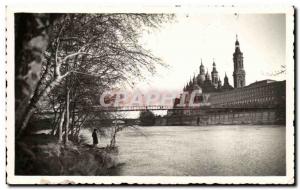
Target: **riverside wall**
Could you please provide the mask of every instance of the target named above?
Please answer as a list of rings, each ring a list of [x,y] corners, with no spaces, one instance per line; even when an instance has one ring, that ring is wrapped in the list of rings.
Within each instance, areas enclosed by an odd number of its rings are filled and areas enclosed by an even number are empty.
[[[234,125],[251,124],[255,125],[280,124],[285,124],[285,111],[281,109],[269,109],[263,110],[257,109],[259,110],[242,110],[238,111],[216,112],[206,112],[204,111],[198,114],[190,115],[175,115],[162,117],[156,119],[155,124],[160,126],[167,125],[190,125],[195,126],[218,125]]]

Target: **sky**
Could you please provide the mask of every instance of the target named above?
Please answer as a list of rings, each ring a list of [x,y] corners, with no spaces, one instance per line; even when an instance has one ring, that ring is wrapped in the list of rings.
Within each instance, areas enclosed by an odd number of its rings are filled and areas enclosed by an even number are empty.
[[[246,72],[246,85],[250,84],[256,81],[267,79],[282,80],[286,79],[284,75],[276,76],[271,76],[268,74],[280,69],[280,66],[285,64],[285,39],[286,35],[285,18],[285,14],[241,14],[237,15],[231,14],[202,14],[177,14],[175,22],[163,24],[159,30],[149,33],[142,34],[141,42],[144,47],[151,50],[154,55],[161,58],[163,62],[169,65],[169,68],[158,67],[157,72],[154,76],[146,75],[147,80],[137,84],[136,88],[143,90],[151,89],[172,90],[180,91],[193,75],[199,73],[199,67],[202,59],[204,65],[211,73],[213,60],[214,58],[217,69],[222,82],[226,71],[230,83],[233,87],[233,79],[232,75],[233,71],[233,54],[235,46],[236,34],[240,43],[240,48],[244,56],[244,68]]]

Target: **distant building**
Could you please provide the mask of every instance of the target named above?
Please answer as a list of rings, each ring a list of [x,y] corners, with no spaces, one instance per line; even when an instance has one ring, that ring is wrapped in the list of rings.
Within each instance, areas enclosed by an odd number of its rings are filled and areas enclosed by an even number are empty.
[[[193,91],[193,88],[196,84],[201,87],[203,93],[207,93],[218,92],[227,91],[233,89],[233,88],[229,83],[227,75],[225,74],[223,86],[221,81],[217,70],[215,61],[213,60],[211,75],[209,74],[208,70],[207,70],[205,75],[205,71],[204,66],[201,59],[201,63],[198,75],[193,77],[193,81],[192,79],[184,86],[183,91]],[[233,54],[234,69],[233,74],[234,88],[237,88],[244,87],[246,82],[245,80],[245,76],[246,74],[244,69],[243,60],[243,54],[240,49],[240,45],[238,40],[236,37],[235,47],[235,51]]]
[[[183,91],[188,93],[184,101],[187,106],[190,100],[190,93],[196,90],[201,91],[203,95],[209,94],[209,102],[211,105],[216,107],[219,106],[225,107],[226,106],[232,107],[241,106],[273,106],[281,104],[285,104],[285,81],[264,80],[253,83],[245,87],[245,77],[246,73],[244,69],[243,58],[243,54],[240,49],[240,43],[236,37],[235,50],[233,54],[233,66],[234,70],[233,73],[234,87],[231,86],[228,79],[226,72],[225,74],[223,86],[219,77],[215,61],[213,61],[211,75],[210,75],[208,71],[205,72],[204,66],[201,59],[200,71],[197,77],[194,76],[187,84],[184,88]],[[179,105],[180,99],[181,98],[177,98],[174,102],[175,107]],[[195,100],[203,101],[203,97],[195,97]]]
[[[189,92],[193,91],[196,86],[196,88],[200,87],[203,93],[219,92],[225,90],[232,89],[233,87],[229,84],[227,76],[226,75],[227,80],[225,84],[225,80],[226,80],[224,77],[224,84],[222,87],[222,81],[221,81],[217,70],[215,61],[213,61],[213,68],[210,75],[209,71],[207,70],[205,74],[205,71],[204,66],[201,59],[200,71],[198,75],[193,77],[193,79],[189,79],[191,80],[184,86],[183,91],[185,92]]]
[[[286,86],[286,81],[264,80],[255,82],[247,86],[245,78],[246,74],[243,61],[243,54],[240,49],[240,43],[236,37],[235,50],[233,54],[233,75],[234,87],[230,86],[226,73],[225,73],[223,86],[219,77],[215,61],[213,61],[211,75],[211,77],[207,69],[206,73],[201,59],[200,71],[196,78],[195,76],[186,84],[180,97],[175,99],[174,104],[174,108],[189,108],[191,100],[195,103],[209,103],[209,107],[203,107],[200,110],[201,104],[199,108],[170,110],[167,116],[176,116],[168,120],[169,124],[175,123],[177,125],[184,124],[195,124],[195,120],[196,120],[203,124],[226,124],[257,123],[273,124],[278,123],[283,123],[285,120]],[[179,104],[184,94],[184,105]],[[194,97],[191,96],[194,91],[200,92]],[[191,118],[187,119],[181,118],[180,116],[188,116]]]
[[[262,81],[255,82],[247,86],[238,88],[224,92],[211,94],[209,98],[209,102],[210,102],[212,107],[285,107],[285,81],[264,80]]]

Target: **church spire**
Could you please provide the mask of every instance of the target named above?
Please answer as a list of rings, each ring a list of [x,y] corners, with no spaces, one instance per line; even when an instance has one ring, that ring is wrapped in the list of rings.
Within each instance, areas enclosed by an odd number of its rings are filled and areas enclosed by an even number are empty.
[[[202,57],[201,59],[200,71],[200,75],[205,75],[205,71],[204,66],[202,61]]]
[[[226,73],[225,71],[224,84],[225,85],[229,84],[228,78]]]
[[[205,76],[205,80],[208,81],[212,80],[210,78],[210,76],[208,70],[208,68]]]
[[[199,73],[198,77],[199,85],[205,81],[205,69],[202,61],[202,57],[201,60],[201,64],[199,68],[200,73]]]
[[[236,37],[235,48],[239,48],[239,46],[238,35],[236,33]]]
[[[222,85],[222,81],[220,80],[220,76],[218,79],[218,89],[221,89]]]
[[[216,67],[215,59],[213,57],[213,72],[217,72]]]
[[[228,78],[226,73],[225,71],[225,75],[223,85],[221,89],[223,90],[221,91],[225,91],[233,89],[233,88],[229,83]]]
[[[244,69],[243,62],[243,54],[240,49],[240,45],[237,37],[236,35],[235,50],[235,51],[233,55],[234,69],[233,76],[234,82],[234,86],[235,88],[239,88],[245,86],[245,74],[246,74]]]
[[[213,69],[211,73],[211,77],[212,83],[213,84],[216,89],[218,85],[218,73],[216,67],[215,59],[213,59]]]
[[[193,84],[196,84],[197,83],[197,79],[195,74],[194,72],[193,80]]]

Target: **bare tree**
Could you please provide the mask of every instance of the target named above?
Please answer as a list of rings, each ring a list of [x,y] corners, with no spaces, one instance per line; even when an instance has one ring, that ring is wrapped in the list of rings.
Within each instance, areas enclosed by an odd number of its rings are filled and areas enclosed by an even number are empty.
[[[97,80],[99,85],[103,87],[108,87],[121,82],[129,83],[134,79],[141,78],[141,71],[147,71],[154,73],[156,64],[163,64],[160,59],[152,55],[150,51],[143,48],[139,43],[139,38],[143,29],[154,28],[158,28],[162,23],[171,19],[174,15],[152,14],[64,14],[54,21],[47,32],[49,36],[48,47],[44,52],[41,66],[42,70],[34,91],[27,104],[22,115],[18,117],[16,129],[19,136],[27,126],[29,120],[35,111],[40,101],[49,95],[49,94],[56,86],[68,86],[73,97],[69,97],[71,101],[75,99],[74,83],[68,82],[71,77],[92,77]],[[68,110],[65,116],[69,117]]]
[[[271,73],[268,75],[274,76],[281,75],[286,73],[286,65],[281,65],[280,69],[272,72],[273,73]]]

